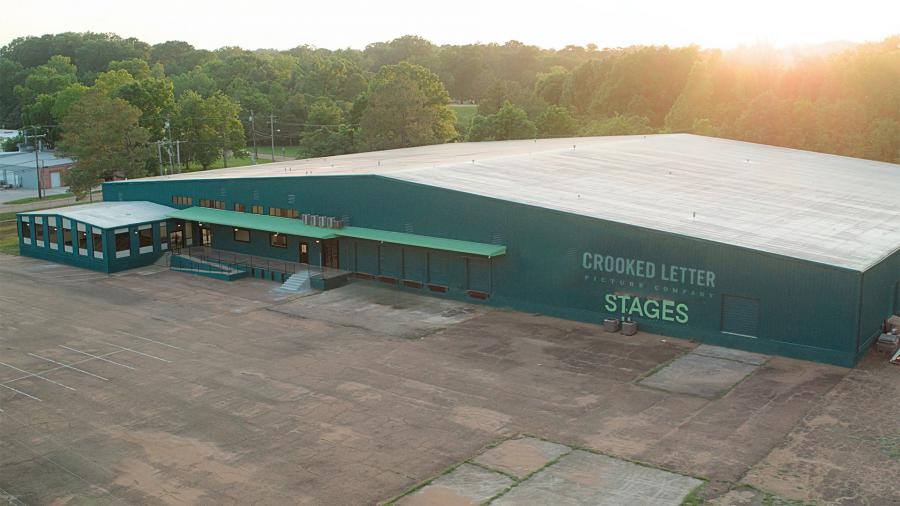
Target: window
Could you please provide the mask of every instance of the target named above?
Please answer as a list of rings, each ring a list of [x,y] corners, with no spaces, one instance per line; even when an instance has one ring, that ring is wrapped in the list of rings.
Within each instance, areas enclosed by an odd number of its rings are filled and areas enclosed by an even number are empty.
[[[44,227],[40,217],[36,217],[35,220],[35,240],[36,246],[44,247]]]
[[[150,253],[153,251],[153,234],[152,225],[142,225],[138,228],[139,250],[139,254]]]
[[[200,201],[200,207],[204,207],[218,209],[225,209],[225,202],[220,200],[202,199]]]
[[[87,235],[85,231],[78,231],[78,243],[79,255],[87,255]]]
[[[251,239],[250,230],[245,229],[234,228],[234,241],[239,242],[249,243]]]
[[[234,211],[239,212],[245,212],[245,205],[241,203],[235,203],[233,207],[234,207]]]
[[[251,212],[255,214],[263,214],[263,206],[259,205],[252,205]]]
[[[101,259],[103,258],[102,235],[101,231],[95,228],[92,228],[92,244],[93,254],[94,258]]]
[[[167,250],[168,248],[169,239],[167,229],[167,222],[160,222],[159,225],[160,249],[163,250]]]
[[[69,252],[73,252],[73,241],[71,225],[71,221],[67,219],[63,219],[63,237],[64,251]]]
[[[190,206],[193,202],[192,197],[182,196],[172,196],[172,204],[177,205]]]
[[[296,209],[285,208],[271,207],[269,209],[269,215],[274,216],[293,218],[296,218],[300,215]]]
[[[58,227],[56,226],[50,225],[48,229],[49,237],[48,236],[49,244],[51,249],[58,249]]]
[[[23,219],[21,223],[21,234],[24,244],[31,244],[31,223],[27,219]]]
[[[270,236],[270,244],[272,247],[283,248],[287,248],[287,236],[283,234],[276,233],[272,233]]]
[[[116,258],[124,258],[130,256],[130,238],[128,228],[123,229],[115,229],[115,254]]]

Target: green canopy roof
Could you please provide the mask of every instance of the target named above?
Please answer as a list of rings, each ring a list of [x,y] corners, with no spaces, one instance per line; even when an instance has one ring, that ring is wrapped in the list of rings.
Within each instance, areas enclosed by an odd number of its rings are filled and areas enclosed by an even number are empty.
[[[308,225],[297,219],[231,211],[200,207],[192,207],[170,213],[168,217],[178,219],[272,232],[322,239],[341,237],[354,238],[431,249],[455,252],[465,254],[490,257],[505,255],[506,246],[389,231],[357,227],[346,227],[339,229],[322,228]]]
[[[335,231],[339,236],[412,246],[430,249],[449,251],[466,254],[490,257],[499,256],[505,254],[507,248],[503,245],[489,244],[443,238],[365,228],[353,227],[344,227]]]
[[[180,219],[199,222],[285,234],[302,236],[320,239],[327,239],[337,237],[334,230],[305,225],[302,221],[296,219],[249,213],[238,212],[201,207],[191,207],[186,209],[178,210],[168,214],[169,218]]]

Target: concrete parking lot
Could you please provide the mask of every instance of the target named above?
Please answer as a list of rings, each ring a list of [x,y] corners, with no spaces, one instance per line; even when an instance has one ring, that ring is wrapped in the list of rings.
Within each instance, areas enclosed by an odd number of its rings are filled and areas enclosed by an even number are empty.
[[[897,504],[900,500],[900,440],[896,401],[900,396],[900,369],[873,355],[854,370],[776,357],[734,355],[685,341],[643,333],[630,337],[605,333],[597,326],[417,295],[359,283],[321,294],[293,298],[273,291],[273,283],[248,279],[227,283],[153,268],[109,276],[31,259],[0,255],[0,494],[0,502],[31,504],[274,504],[358,505],[394,500],[414,504],[415,496],[442,476],[453,485],[481,475],[506,492],[489,496],[499,504],[521,504],[543,480],[569,479],[586,488],[565,497],[593,497],[594,487],[679,485],[660,488],[674,502],[698,483],[689,500],[714,504],[760,504],[783,501],[829,504]],[[488,453],[527,436],[547,457],[538,468],[522,450]],[[623,479],[604,482],[593,479],[612,468]],[[704,370],[705,381],[689,381],[692,370]]]

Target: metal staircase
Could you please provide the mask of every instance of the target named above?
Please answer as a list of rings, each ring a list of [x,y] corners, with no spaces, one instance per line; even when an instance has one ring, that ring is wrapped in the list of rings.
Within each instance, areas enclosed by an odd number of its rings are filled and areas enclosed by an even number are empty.
[[[310,276],[308,271],[300,271],[290,276],[278,289],[280,291],[298,293],[311,290],[310,281]]]

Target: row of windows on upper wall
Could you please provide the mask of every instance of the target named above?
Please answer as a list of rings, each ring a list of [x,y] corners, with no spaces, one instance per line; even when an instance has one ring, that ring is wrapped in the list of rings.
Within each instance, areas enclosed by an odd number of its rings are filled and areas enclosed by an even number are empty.
[[[225,210],[225,202],[221,200],[201,199],[200,200],[199,206],[209,208],[220,209]]]
[[[62,218],[63,250],[69,253],[74,253],[74,245],[73,241],[77,241],[78,255],[88,256],[88,250],[87,225],[80,223],[76,223],[74,237],[71,220]],[[32,224],[34,227],[35,246],[45,247],[44,235],[45,225],[44,221],[45,217],[38,216],[31,218],[27,217],[23,218],[21,225],[23,244],[32,245]],[[54,216],[48,216],[46,226],[48,234],[47,241],[48,247],[53,250],[59,250],[59,218]],[[91,237],[92,254],[95,259],[103,259],[102,233],[99,229],[91,228]]]
[[[276,233],[269,233],[269,240],[270,246],[280,248],[287,248],[287,235]],[[247,229],[235,228],[233,230],[233,238],[236,242],[251,243],[251,231]]]
[[[300,214],[298,209],[291,208],[269,207],[268,215],[273,216],[292,218],[298,218]],[[208,199],[199,199],[199,207],[219,209],[225,209],[225,201]],[[172,196],[172,202],[176,205],[192,205],[192,197]],[[261,205],[252,205],[250,212],[256,214],[263,214],[265,208]],[[246,205],[242,203],[236,203],[232,206],[235,212],[246,212]]]

